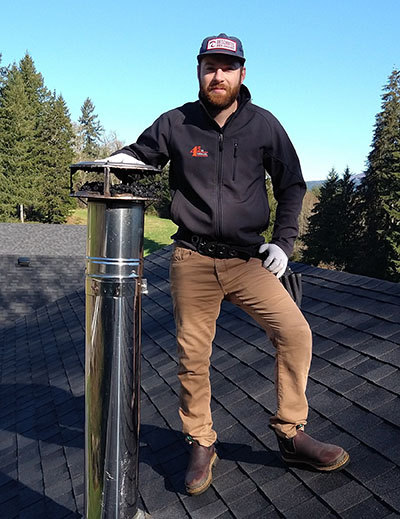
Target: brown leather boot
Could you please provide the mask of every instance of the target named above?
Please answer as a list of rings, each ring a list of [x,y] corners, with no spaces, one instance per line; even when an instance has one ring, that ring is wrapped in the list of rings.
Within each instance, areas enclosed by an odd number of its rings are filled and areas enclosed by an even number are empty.
[[[338,446],[321,442],[310,437],[303,430],[299,429],[295,437],[288,439],[277,436],[280,451],[282,455],[282,459],[289,464],[295,464],[308,465],[319,471],[333,471],[342,469],[347,465],[350,459],[348,453],[342,448]]]
[[[212,468],[217,460],[217,456],[214,444],[208,447],[201,446],[197,441],[192,440],[190,443],[192,445],[190,458],[187,469],[185,479],[185,484],[188,494],[193,495],[197,495],[202,493],[209,488],[212,481]]]

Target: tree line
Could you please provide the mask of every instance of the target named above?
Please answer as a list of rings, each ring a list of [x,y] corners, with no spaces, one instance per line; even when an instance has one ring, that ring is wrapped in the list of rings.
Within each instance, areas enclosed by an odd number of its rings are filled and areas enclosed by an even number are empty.
[[[381,110],[376,116],[371,150],[368,156],[364,176],[357,184],[347,167],[341,178],[336,171],[332,170],[321,187],[318,199],[308,220],[308,230],[301,238],[304,245],[302,252],[302,261],[315,265],[330,265],[334,268],[358,274],[400,282],[400,71],[394,69],[383,89]]]
[[[25,220],[49,223],[63,223],[75,207],[77,201],[69,196],[69,165],[74,162],[105,157],[123,145],[114,133],[106,134],[89,97],[84,100],[78,122],[72,122],[66,102],[61,95],[51,91],[45,86],[43,77],[36,69],[32,57],[27,53],[19,63],[5,67],[0,65],[0,222],[19,221],[22,209]],[[312,264],[400,282],[400,71],[393,70],[383,90],[381,112],[377,114],[372,143],[364,175],[360,183],[356,183],[348,168],[340,175],[333,169],[319,189],[307,192],[300,217],[300,234],[293,259]],[[152,208],[161,216],[167,217],[170,200],[167,167],[161,175],[143,182],[159,182],[162,186],[159,199]],[[270,181],[266,181],[272,209],[271,220],[273,226],[275,205]],[[272,233],[271,228],[265,234],[267,241]]]
[[[52,92],[45,86],[43,77],[36,69],[32,57],[27,53],[18,64],[0,67],[0,222],[25,220],[47,223],[63,223],[75,207],[77,201],[69,196],[69,165],[76,161],[94,159],[108,154],[122,146],[114,134],[106,135],[89,97],[83,103],[78,122],[74,123],[71,119],[68,108],[62,95]]]

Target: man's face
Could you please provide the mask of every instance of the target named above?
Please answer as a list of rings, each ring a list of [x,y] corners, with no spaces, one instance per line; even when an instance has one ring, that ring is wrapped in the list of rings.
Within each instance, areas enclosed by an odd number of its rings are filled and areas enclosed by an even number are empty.
[[[221,55],[206,56],[202,58],[198,68],[198,75],[200,90],[200,97],[208,102],[213,107],[220,110],[227,108],[233,104],[237,98],[239,93],[240,87],[245,78],[246,69],[242,66],[240,62],[234,58],[220,54]]]

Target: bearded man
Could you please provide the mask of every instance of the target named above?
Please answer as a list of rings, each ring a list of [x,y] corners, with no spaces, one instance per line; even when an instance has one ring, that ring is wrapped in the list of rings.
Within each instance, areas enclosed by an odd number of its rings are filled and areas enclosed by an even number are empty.
[[[301,312],[279,281],[285,271],[298,231],[298,217],[306,187],[296,152],[283,127],[270,112],[251,103],[249,90],[243,84],[246,74],[242,43],[238,38],[222,34],[205,38],[198,54],[199,99],[163,114],[136,141],[107,159],[116,162],[134,163],[140,162],[163,168],[170,160],[170,185],[172,193],[171,218],[177,225],[170,268],[170,283],[173,302],[179,363],[178,376],[181,384],[179,412],[187,441],[191,444],[191,453],[185,480],[188,494],[200,494],[208,488],[212,479],[212,468],[217,458],[215,444],[217,435],[214,429],[210,407],[211,393],[209,369],[212,344],[222,301],[227,300],[239,306],[262,326],[276,348],[276,381],[277,411],[270,419],[270,426],[275,432],[283,459],[289,463],[305,464],[322,471],[336,471],[348,463],[350,456],[340,447],[314,440],[304,432],[308,411],[305,392],[311,357],[311,331]],[[266,245],[261,234],[269,224],[269,208],[265,180],[265,171],[271,177],[277,209],[272,240]]]

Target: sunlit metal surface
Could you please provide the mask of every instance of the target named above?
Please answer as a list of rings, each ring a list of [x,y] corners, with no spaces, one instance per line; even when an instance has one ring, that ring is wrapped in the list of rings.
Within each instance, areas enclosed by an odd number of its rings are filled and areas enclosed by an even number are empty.
[[[106,198],[89,198],[88,203],[88,224],[86,278],[86,371],[85,381],[86,405],[86,445],[85,454],[86,484],[86,519],[132,519],[138,516],[137,497],[139,430],[140,346],[141,289],[144,210],[144,202],[139,200],[134,201]]]

